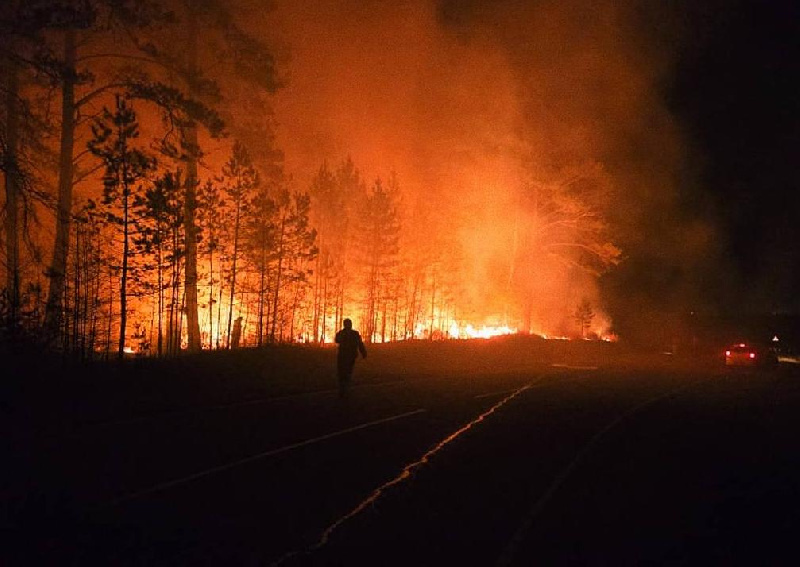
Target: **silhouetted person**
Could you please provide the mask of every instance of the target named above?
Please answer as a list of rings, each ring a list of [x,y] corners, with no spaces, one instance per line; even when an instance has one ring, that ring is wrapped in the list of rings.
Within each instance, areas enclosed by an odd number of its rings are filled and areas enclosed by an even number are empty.
[[[352,321],[349,319],[344,319],[342,329],[336,333],[335,342],[339,345],[337,356],[337,373],[339,385],[339,392],[340,396],[346,395],[351,380],[356,359],[360,351],[362,358],[366,358],[367,352],[359,332],[352,329]]]
[[[240,341],[242,329],[242,317],[239,317],[235,320],[231,336],[231,348],[238,348]]]

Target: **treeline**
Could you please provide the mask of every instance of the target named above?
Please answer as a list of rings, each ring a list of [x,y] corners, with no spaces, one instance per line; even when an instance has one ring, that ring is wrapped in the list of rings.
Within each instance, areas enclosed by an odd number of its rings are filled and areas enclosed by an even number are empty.
[[[4,184],[4,285],[0,307],[5,339],[31,337],[48,347],[85,357],[123,355],[127,350],[167,356],[181,351],[280,341],[328,341],[345,315],[357,319],[368,341],[413,337],[427,320],[431,335],[445,294],[434,287],[431,300],[423,303],[424,270],[410,258],[415,242],[401,237],[400,193],[396,176],[367,185],[350,159],[333,171],[323,165],[307,191],[292,190],[281,166],[281,152],[274,147],[268,101],[281,83],[270,47],[244,32],[225,2],[118,0],[39,0],[6,2],[2,9],[2,169]],[[244,108],[259,109],[240,124],[235,117]],[[222,167],[214,167],[225,147],[231,153]]]
[[[487,312],[498,313],[522,328],[531,323],[537,300],[552,293],[541,282],[572,269],[600,274],[620,258],[603,215],[611,182],[597,164],[582,164],[538,174],[522,187],[512,216],[480,237],[493,241],[491,271],[478,263],[461,236],[474,220],[459,204],[404,192],[397,175],[367,181],[351,158],[336,164],[322,163],[308,186],[298,188],[283,170],[281,151],[275,146],[270,100],[282,84],[278,50],[238,25],[249,14],[221,0],[9,0],[0,6],[0,169],[4,186],[2,248],[4,282],[0,302],[0,331],[4,341],[26,340],[82,358],[124,356],[127,351],[165,357],[179,352],[280,342],[330,342],[343,317],[351,317],[368,341],[457,336],[466,322],[483,320]],[[574,309],[567,307],[563,315],[571,321]]]
[[[272,49],[237,24],[244,14],[234,13],[227,2],[176,0],[11,0],[0,7],[0,63],[3,72],[0,155],[5,190],[4,215],[5,286],[2,305],[3,331],[12,338],[28,333],[50,346],[90,355],[102,349],[122,355],[127,333],[128,300],[144,293],[137,270],[153,267],[162,286],[153,294],[169,305],[166,325],[157,317],[165,332],[159,334],[162,352],[178,349],[180,328],[185,328],[187,348],[197,351],[201,346],[198,305],[198,191],[205,150],[213,140],[233,134],[267,141],[257,151],[275,161],[280,155],[270,146],[269,110],[238,126],[230,110],[254,99],[263,101],[281,85]],[[146,115],[147,140],[140,140],[140,116]],[[103,194],[98,200],[86,197],[97,193],[98,176],[102,177]],[[134,260],[146,250],[156,261]]]

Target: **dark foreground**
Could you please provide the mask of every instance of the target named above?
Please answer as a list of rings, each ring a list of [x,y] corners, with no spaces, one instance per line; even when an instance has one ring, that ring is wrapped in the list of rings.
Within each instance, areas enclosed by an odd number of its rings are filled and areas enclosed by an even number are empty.
[[[170,369],[149,365],[119,370],[119,375],[79,380],[48,389],[35,380],[10,392],[3,411],[2,565],[273,565],[451,565],[798,564],[800,551],[794,542],[800,525],[800,374],[791,364],[771,371],[727,372],[713,362],[627,354],[605,347],[506,343],[376,348],[356,372],[356,385],[347,400],[338,399],[330,375],[331,352],[233,353],[225,360],[207,358]]]

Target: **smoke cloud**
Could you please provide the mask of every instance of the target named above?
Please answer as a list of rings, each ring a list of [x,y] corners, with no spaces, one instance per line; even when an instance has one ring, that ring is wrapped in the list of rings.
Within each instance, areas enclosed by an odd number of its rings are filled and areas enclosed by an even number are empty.
[[[681,304],[687,296],[680,268],[701,261],[712,235],[704,225],[688,226],[678,213],[678,188],[686,179],[680,131],[662,102],[662,86],[668,79],[673,54],[664,49],[666,32],[652,21],[657,14],[635,2],[559,0],[523,1],[462,1],[301,0],[281,3],[266,17],[270,31],[291,50],[286,87],[274,99],[278,143],[285,152],[285,166],[301,189],[324,160],[333,165],[350,155],[368,182],[396,171],[408,210],[427,209],[435,219],[411,231],[451,232],[465,250],[461,277],[469,303],[462,311],[478,318],[504,318],[539,331],[560,332],[569,325],[574,306],[584,296],[596,303],[599,323],[611,322],[599,312],[608,309],[624,320],[622,296],[632,300],[638,312],[654,293],[663,301],[653,309]],[[603,294],[597,289],[597,276],[555,261],[537,261],[536,242],[523,237],[534,221],[527,206],[537,187],[563,183],[573,171],[591,171],[588,182],[602,190],[600,208],[625,259]],[[653,263],[676,267],[673,280],[644,283],[640,271]]]

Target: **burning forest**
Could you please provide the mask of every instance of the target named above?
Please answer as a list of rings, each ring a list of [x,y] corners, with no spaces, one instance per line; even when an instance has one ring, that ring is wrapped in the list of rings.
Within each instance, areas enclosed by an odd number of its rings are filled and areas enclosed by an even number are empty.
[[[510,2],[276,2],[39,0],[5,2],[0,15],[3,92],[0,122],[4,202],[2,318],[6,337],[34,337],[53,348],[90,358],[135,353],[155,356],[280,342],[329,343],[344,318],[350,317],[367,341],[485,338],[500,334],[533,333],[548,337],[613,338],[612,316],[598,282],[622,264],[630,247],[659,247],[649,235],[673,226],[675,173],[681,160],[677,132],[654,87],[669,65],[642,43],[635,6],[606,2],[541,2],[531,6]]]

